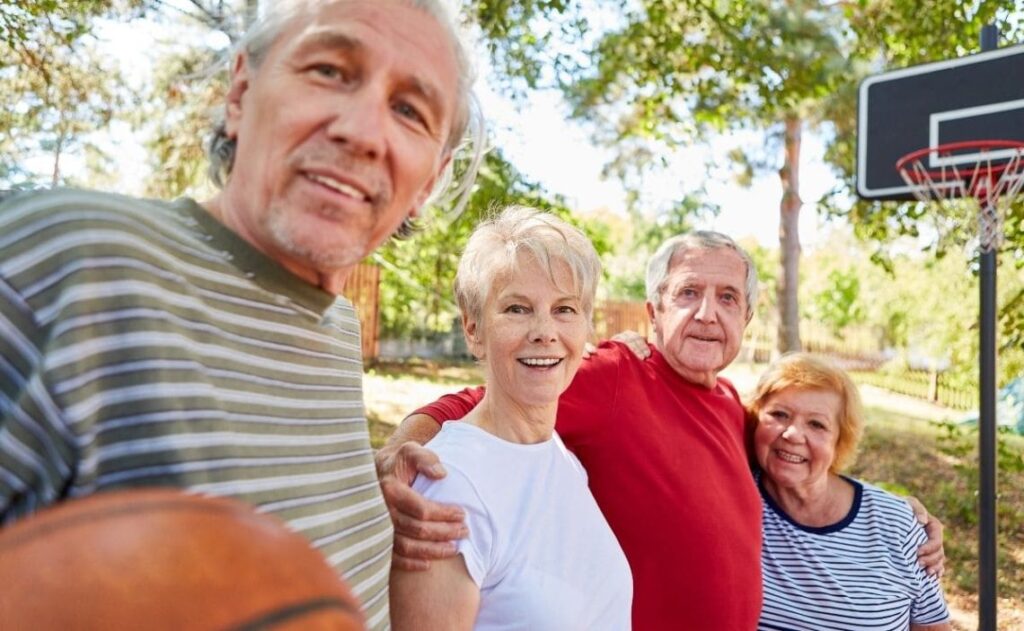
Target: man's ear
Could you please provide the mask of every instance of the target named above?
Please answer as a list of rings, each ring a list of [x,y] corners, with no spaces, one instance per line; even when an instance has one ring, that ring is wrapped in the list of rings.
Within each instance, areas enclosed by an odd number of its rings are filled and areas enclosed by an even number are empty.
[[[477,359],[481,360],[485,359],[485,353],[482,333],[478,321],[469,317],[467,314],[462,314],[462,326],[468,349]]]
[[[440,176],[450,164],[453,157],[452,150],[446,150],[443,158],[438,168],[414,199],[414,206],[410,209],[409,218],[414,218],[418,217],[422,208],[431,194]]]
[[[658,329],[657,322],[655,318],[655,306],[651,302],[647,301],[645,304],[646,309],[650,323],[654,332],[657,333]]]
[[[225,129],[227,136],[231,139],[237,139],[243,108],[243,99],[250,85],[250,64],[247,54],[243,52],[236,55],[232,68],[229,88],[227,94],[227,98],[225,118]]]

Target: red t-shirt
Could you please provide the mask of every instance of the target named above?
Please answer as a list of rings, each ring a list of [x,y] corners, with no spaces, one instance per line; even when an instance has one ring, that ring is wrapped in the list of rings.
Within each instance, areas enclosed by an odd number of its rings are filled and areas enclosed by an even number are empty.
[[[606,342],[582,367],[560,400],[556,428],[564,443],[576,454],[588,472],[590,489],[629,560],[634,580],[633,625],[637,631],[695,629],[748,631],[756,628],[761,606],[761,504],[749,469],[744,440],[744,411],[733,385],[721,377],[712,390],[687,381],[675,372],[656,349],[648,360],[639,360],[622,344]],[[441,420],[461,418],[482,399],[482,387],[447,396],[417,411]]]

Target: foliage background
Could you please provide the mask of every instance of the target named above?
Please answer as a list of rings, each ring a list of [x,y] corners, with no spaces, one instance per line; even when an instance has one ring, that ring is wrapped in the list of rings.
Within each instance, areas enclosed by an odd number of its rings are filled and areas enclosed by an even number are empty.
[[[982,23],[998,23],[1005,41],[1024,41],[1024,8],[1021,1],[888,0],[828,1],[792,0],[460,0],[460,6],[492,68],[490,82],[518,100],[525,116],[536,89],[562,93],[569,116],[591,131],[594,143],[614,150],[605,175],[619,180],[629,193],[627,212],[582,216],[564,200],[528,179],[497,147],[489,155],[467,211],[457,218],[437,208],[414,239],[392,243],[374,257],[382,267],[382,331],[389,336],[432,337],[450,330],[456,318],[450,288],[459,251],[474,224],[494,209],[508,203],[530,204],[570,218],[593,238],[605,261],[604,297],[619,299],[643,299],[643,261],[663,238],[698,225],[719,210],[700,183],[680,188],[675,201],[653,205],[645,187],[651,174],[671,168],[675,149],[723,140],[736,130],[756,131],[761,141],[735,145],[724,164],[706,164],[708,174],[724,166],[742,187],[757,173],[777,172],[783,184],[778,250],[748,242],[763,281],[758,320],[779,325],[780,351],[799,346],[799,322],[820,324],[837,338],[862,336],[865,330],[906,364],[924,358],[972,384],[977,346],[976,263],[965,246],[971,237],[958,226],[939,230],[924,204],[864,203],[852,198],[855,89],[859,78],[883,69],[974,52]],[[0,112],[0,189],[74,184],[105,187],[115,184],[117,146],[104,131],[128,128],[144,139],[149,168],[144,191],[158,197],[208,194],[203,147],[224,76],[213,71],[257,6],[256,0],[21,0],[0,5],[0,90],[6,105]],[[1024,370],[1024,205],[1012,207],[1000,260],[1001,383]],[[100,54],[103,20],[157,23],[165,32],[151,72],[139,83],[125,78],[128,61]],[[827,139],[826,158],[838,176],[838,187],[820,200],[801,201],[794,162],[804,130]],[[801,210],[834,218],[827,246],[804,252],[787,217]],[[64,169],[71,157],[83,168]]]

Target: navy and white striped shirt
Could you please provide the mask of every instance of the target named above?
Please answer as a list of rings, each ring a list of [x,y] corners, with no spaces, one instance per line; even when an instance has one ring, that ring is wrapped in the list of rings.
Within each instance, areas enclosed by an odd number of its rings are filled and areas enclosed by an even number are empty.
[[[950,619],[938,579],[927,575],[916,559],[916,550],[926,539],[925,533],[904,501],[874,486],[846,478],[855,488],[854,502],[847,516],[838,523],[823,527],[805,527],[793,521],[767,494],[759,474],[758,485],[762,496],[764,541],[762,551],[764,601],[759,630],[879,630],[906,631],[911,622],[922,625],[937,624]]]

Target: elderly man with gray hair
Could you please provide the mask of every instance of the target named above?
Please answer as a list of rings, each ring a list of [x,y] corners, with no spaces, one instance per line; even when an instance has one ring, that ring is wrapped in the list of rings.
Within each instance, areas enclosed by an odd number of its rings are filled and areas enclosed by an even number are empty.
[[[120,487],[167,486],[241,499],[281,519],[312,542],[346,580],[363,605],[369,628],[387,627],[392,527],[375,472],[362,403],[359,327],[352,305],[338,295],[354,267],[447,187],[454,157],[467,137],[483,130],[471,91],[472,69],[451,21],[438,0],[291,0],[271,2],[234,53],[223,115],[211,146],[211,172],[222,190],[207,202],[145,200],[81,190],[60,190],[14,197],[0,207],[0,521],[8,524],[54,502]]]

